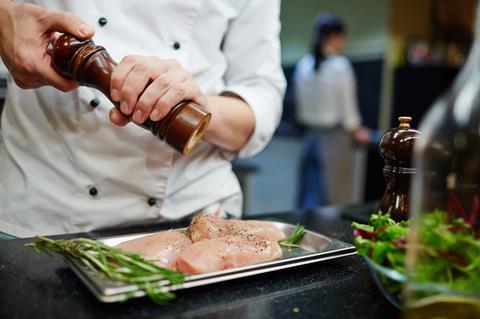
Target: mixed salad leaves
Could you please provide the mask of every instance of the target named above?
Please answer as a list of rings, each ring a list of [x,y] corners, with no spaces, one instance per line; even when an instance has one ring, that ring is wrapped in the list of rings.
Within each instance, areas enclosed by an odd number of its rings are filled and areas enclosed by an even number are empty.
[[[452,218],[451,214],[438,210],[424,215],[419,222],[418,240],[412,248],[416,249],[415,255],[416,259],[415,266],[411,274],[415,282],[440,284],[456,291],[466,291],[474,293],[480,293],[480,239],[479,232],[472,225],[470,220],[466,221],[463,217],[457,218]],[[410,221],[395,222],[388,214],[377,213],[372,215],[368,225],[353,223],[355,239],[354,241],[359,255],[366,256],[378,264],[397,271],[405,274],[405,261],[406,249],[409,244],[407,240],[410,230]]]
[[[405,261],[406,240],[409,228],[409,223],[404,221],[398,223],[391,219],[389,214],[377,213],[379,214],[372,214],[368,225],[352,222],[352,226],[356,228],[354,232],[355,238],[354,243],[357,249],[359,255],[366,256],[378,264],[398,271],[404,274],[405,268]]]

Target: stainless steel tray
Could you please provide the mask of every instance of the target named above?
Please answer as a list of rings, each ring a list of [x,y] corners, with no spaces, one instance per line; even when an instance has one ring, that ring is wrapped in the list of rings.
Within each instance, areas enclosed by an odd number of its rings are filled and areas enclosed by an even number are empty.
[[[172,291],[207,285],[211,284],[279,270],[338,258],[355,254],[356,251],[354,246],[339,240],[307,230],[306,234],[300,243],[300,247],[291,249],[283,248],[283,256],[281,259],[230,269],[202,274],[187,276],[183,284],[175,285],[165,285],[166,282],[159,281],[158,283],[163,291]],[[103,276],[90,270],[76,260],[68,257],[65,259],[72,269],[84,283],[100,301],[107,302],[114,302],[123,301],[130,298],[145,296],[145,293],[137,285],[109,280]],[[148,235],[151,233],[144,234],[126,235],[114,237],[100,238],[98,240],[108,245],[113,246],[125,241]],[[294,225],[278,222],[270,222],[275,226],[284,231],[287,236],[291,234],[295,229]]]

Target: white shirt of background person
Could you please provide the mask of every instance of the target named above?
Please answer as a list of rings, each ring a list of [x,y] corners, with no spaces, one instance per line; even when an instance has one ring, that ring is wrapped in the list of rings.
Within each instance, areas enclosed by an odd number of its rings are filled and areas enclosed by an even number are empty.
[[[327,129],[340,126],[349,131],[356,129],[360,126],[361,120],[358,110],[356,94],[356,83],[352,67],[348,59],[339,55],[335,55],[327,56],[325,60],[321,63],[318,72],[314,68],[314,57],[310,54],[306,55],[297,63],[294,75],[294,79],[299,122],[308,126]]]

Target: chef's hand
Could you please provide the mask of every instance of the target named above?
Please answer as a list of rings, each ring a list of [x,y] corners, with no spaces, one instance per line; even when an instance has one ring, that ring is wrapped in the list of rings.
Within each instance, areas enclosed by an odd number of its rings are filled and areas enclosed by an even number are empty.
[[[92,37],[94,33],[94,29],[90,27],[78,17],[68,12],[51,11],[35,5],[27,4],[18,4],[9,0],[0,0],[0,55],[17,85],[24,89],[37,88],[46,85],[50,85],[62,91],[68,91],[78,87],[77,83],[58,74],[51,65],[51,59],[47,46],[57,38],[56,32],[68,32],[81,39]]]
[[[132,116],[132,121],[138,124],[143,123],[149,118],[153,121],[157,121],[165,117],[172,108],[183,100],[191,100],[202,106],[206,106],[207,100],[189,72],[184,69],[177,61],[170,59],[162,59],[157,57],[135,56],[126,56],[116,67],[112,74],[110,91],[112,100],[120,103],[120,111],[114,107],[110,112],[110,119],[115,125],[124,126],[129,122],[128,116]]]

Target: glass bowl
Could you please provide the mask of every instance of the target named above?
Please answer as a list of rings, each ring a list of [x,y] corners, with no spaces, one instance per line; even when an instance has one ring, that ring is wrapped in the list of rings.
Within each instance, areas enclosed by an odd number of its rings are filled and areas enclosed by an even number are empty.
[[[366,260],[376,284],[379,289],[388,301],[392,303],[396,307],[401,310],[403,306],[402,293],[402,287],[406,282],[406,276],[403,274],[395,270],[387,268],[378,264],[369,258],[368,257],[364,257]]]

